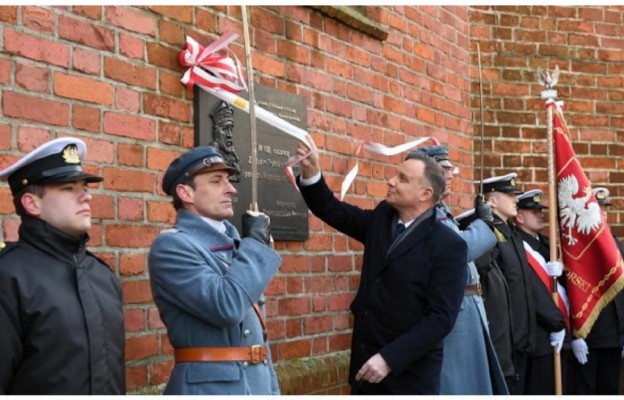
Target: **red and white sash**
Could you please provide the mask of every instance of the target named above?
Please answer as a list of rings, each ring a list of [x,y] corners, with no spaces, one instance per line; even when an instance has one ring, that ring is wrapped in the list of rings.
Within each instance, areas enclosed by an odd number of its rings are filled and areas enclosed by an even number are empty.
[[[547,271],[545,258],[540,253],[536,251],[525,241],[523,241],[527,259],[529,263],[549,292],[552,293],[552,280]],[[561,284],[557,281],[557,306],[564,316],[566,326],[569,331],[571,327],[569,315],[569,303],[566,291]]]

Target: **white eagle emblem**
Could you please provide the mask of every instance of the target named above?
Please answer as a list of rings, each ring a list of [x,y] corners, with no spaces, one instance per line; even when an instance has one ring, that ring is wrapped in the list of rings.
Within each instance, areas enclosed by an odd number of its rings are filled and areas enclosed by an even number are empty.
[[[569,245],[575,245],[578,241],[573,235],[573,228],[576,228],[576,232],[586,235],[593,231],[598,229],[601,223],[601,218],[600,209],[597,203],[593,202],[588,204],[592,194],[591,190],[589,186],[583,189],[583,197],[573,198],[579,191],[579,184],[575,176],[572,174],[561,179],[558,183],[558,198],[560,215],[561,219],[560,224],[562,231],[565,227],[568,233],[562,233],[563,237],[567,238]]]

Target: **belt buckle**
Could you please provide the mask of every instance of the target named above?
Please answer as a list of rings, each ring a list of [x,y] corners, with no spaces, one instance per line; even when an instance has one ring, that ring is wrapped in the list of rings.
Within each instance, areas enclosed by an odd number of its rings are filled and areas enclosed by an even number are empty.
[[[253,364],[261,363],[263,361],[262,356],[262,346],[260,345],[253,345],[250,347],[251,353],[251,359],[250,363]]]
[[[477,294],[480,296],[482,296],[482,287],[481,282],[477,282],[476,284]]]

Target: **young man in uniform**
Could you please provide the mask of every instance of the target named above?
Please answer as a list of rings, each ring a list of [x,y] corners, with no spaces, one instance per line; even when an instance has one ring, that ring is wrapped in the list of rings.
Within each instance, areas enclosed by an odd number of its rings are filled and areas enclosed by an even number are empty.
[[[13,165],[0,172],[0,180],[8,181],[17,213],[21,218],[18,241],[0,250],[0,394],[117,395],[125,393],[124,334],[121,288],[118,279],[109,266],[86,250],[87,233],[91,226],[91,197],[86,184],[103,181],[101,177],[85,173],[80,164],[86,153],[86,146],[82,140],[68,137],[53,140],[32,151]]]

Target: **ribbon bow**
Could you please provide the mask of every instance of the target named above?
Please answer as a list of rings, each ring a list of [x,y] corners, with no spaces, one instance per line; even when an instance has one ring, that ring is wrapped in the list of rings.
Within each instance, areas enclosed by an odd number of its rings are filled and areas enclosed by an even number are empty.
[[[196,83],[210,88],[221,89],[231,92],[238,92],[248,89],[242,77],[239,60],[236,56],[227,46],[232,42],[237,39],[238,35],[233,33],[226,33],[206,47],[202,47],[199,43],[190,37],[186,35],[186,48],[179,53],[179,60],[181,64],[189,68],[184,74],[180,81],[190,88]]]

